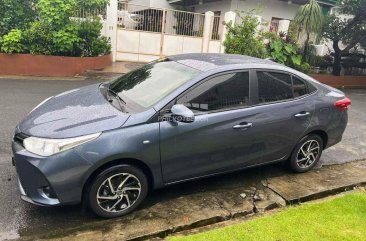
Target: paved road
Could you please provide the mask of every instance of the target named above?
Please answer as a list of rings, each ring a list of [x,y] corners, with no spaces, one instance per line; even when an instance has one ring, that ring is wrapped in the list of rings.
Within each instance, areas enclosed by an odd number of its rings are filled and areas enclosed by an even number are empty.
[[[97,81],[61,81],[0,79],[0,185],[0,240],[35,234],[46,231],[73,227],[88,223],[100,222],[93,215],[77,206],[50,208],[37,207],[20,201],[16,184],[16,178],[14,169],[11,164],[11,149],[10,144],[15,125],[35,106],[45,98],[67,90],[94,83]],[[366,90],[350,90],[346,93],[353,101],[353,105],[349,112],[350,116],[349,124],[342,142],[334,147],[325,151],[322,161],[322,165],[340,163],[366,157],[366,105]],[[184,184],[160,191],[155,192],[150,196],[146,205],[168,199],[173,196],[187,195],[194,190],[230,188],[235,187],[239,176],[256,173],[260,176],[262,168],[258,168],[236,174],[217,177],[202,181]],[[282,173],[281,167],[274,166],[277,173]]]

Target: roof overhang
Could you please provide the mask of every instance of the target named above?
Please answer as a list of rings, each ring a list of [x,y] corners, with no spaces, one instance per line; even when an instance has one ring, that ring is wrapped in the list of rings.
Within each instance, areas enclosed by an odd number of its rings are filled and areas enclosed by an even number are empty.
[[[205,4],[205,3],[218,1],[220,0],[167,0],[169,4],[174,4],[186,6],[198,5]],[[338,0],[319,0],[317,2],[323,5],[331,6],[331,7],[336,5],[337,1]],[[293,4],[291,3],[302,5],[308,3],[308,0],[279,0],[281,1],[285,1],[289,3],[289,4]]]

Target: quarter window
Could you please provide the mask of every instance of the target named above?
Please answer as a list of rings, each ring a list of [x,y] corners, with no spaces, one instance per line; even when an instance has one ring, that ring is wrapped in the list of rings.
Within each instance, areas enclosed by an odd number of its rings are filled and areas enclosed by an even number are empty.
[[[225,109],[245,107],[249,105],[249,72],[241,72],[237,73],[234,73],[222,75],[213,78],[209,80],[198,86],[178,100],[176,103],[183,104],[195,112],[201,112],[216,111]]]
[[[305,95],[308,93],[307,90],[306,85],[303,81],[298,78],[293,76],[293,86],[294,94],[294,98]]]
[[[293,98],[291,76],[287,74],[274,72],[269,72],[259,71],[257,72],[258,84],[258,91],[259,103],[264,103],[284,100]]]

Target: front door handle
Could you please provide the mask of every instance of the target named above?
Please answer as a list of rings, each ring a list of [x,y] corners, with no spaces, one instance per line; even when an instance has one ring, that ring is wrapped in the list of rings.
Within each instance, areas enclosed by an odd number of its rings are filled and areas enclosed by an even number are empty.
[[[295,117],[304,117],[310,115],[310,112],[307,112],[303,111],[297,114],[295,114]]]
[[[233,129],[244,129],[252,127],[252,123],[250,123],[244,122],[246,123],[241,123],[237,125],[233,126]]]

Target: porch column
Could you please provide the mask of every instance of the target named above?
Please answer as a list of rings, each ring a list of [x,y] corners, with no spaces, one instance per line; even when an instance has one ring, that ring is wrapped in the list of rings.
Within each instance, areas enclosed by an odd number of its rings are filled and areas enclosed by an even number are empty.
[[[207,53],[209,49],[209,42],[211,39],[211,38],[213,27],[214,13],[210,11],[206,12],[205,11],[205,16],[203,32],[203,38],[202,49],[202,53]]]
[[[288,20],[280,20],[278,25],[278,29],[277,34],[281,33],[281,32],[286,34],[287,35],[290,23],[290,21]]]
[[[261,26],[262,20],[262,16],[258,15],[254,15],[254,16],[257,20],[258,24],[259,23],[256,29],[257,33],[262,29],[262,24]]]
[[[118,12],[118,0],[110,0],[109,4],[107,5],[106,20],[106,37],[109,38],[111,45],[112,54],[114,63],[116,61],[117,49],[117,32]]]
[[[236,20],[236,13],[233,11],[228,11],[230,12],[226,12],[225,15],[224,22],[227,23],[231,22],[232,25],[234,25]],[[228,32],[226,25],[224,25],[223,30],[221,41],[221,45],[220,52],[223,53],[225,52],[224,46],[223,44],[225,40],[227,32]]]

